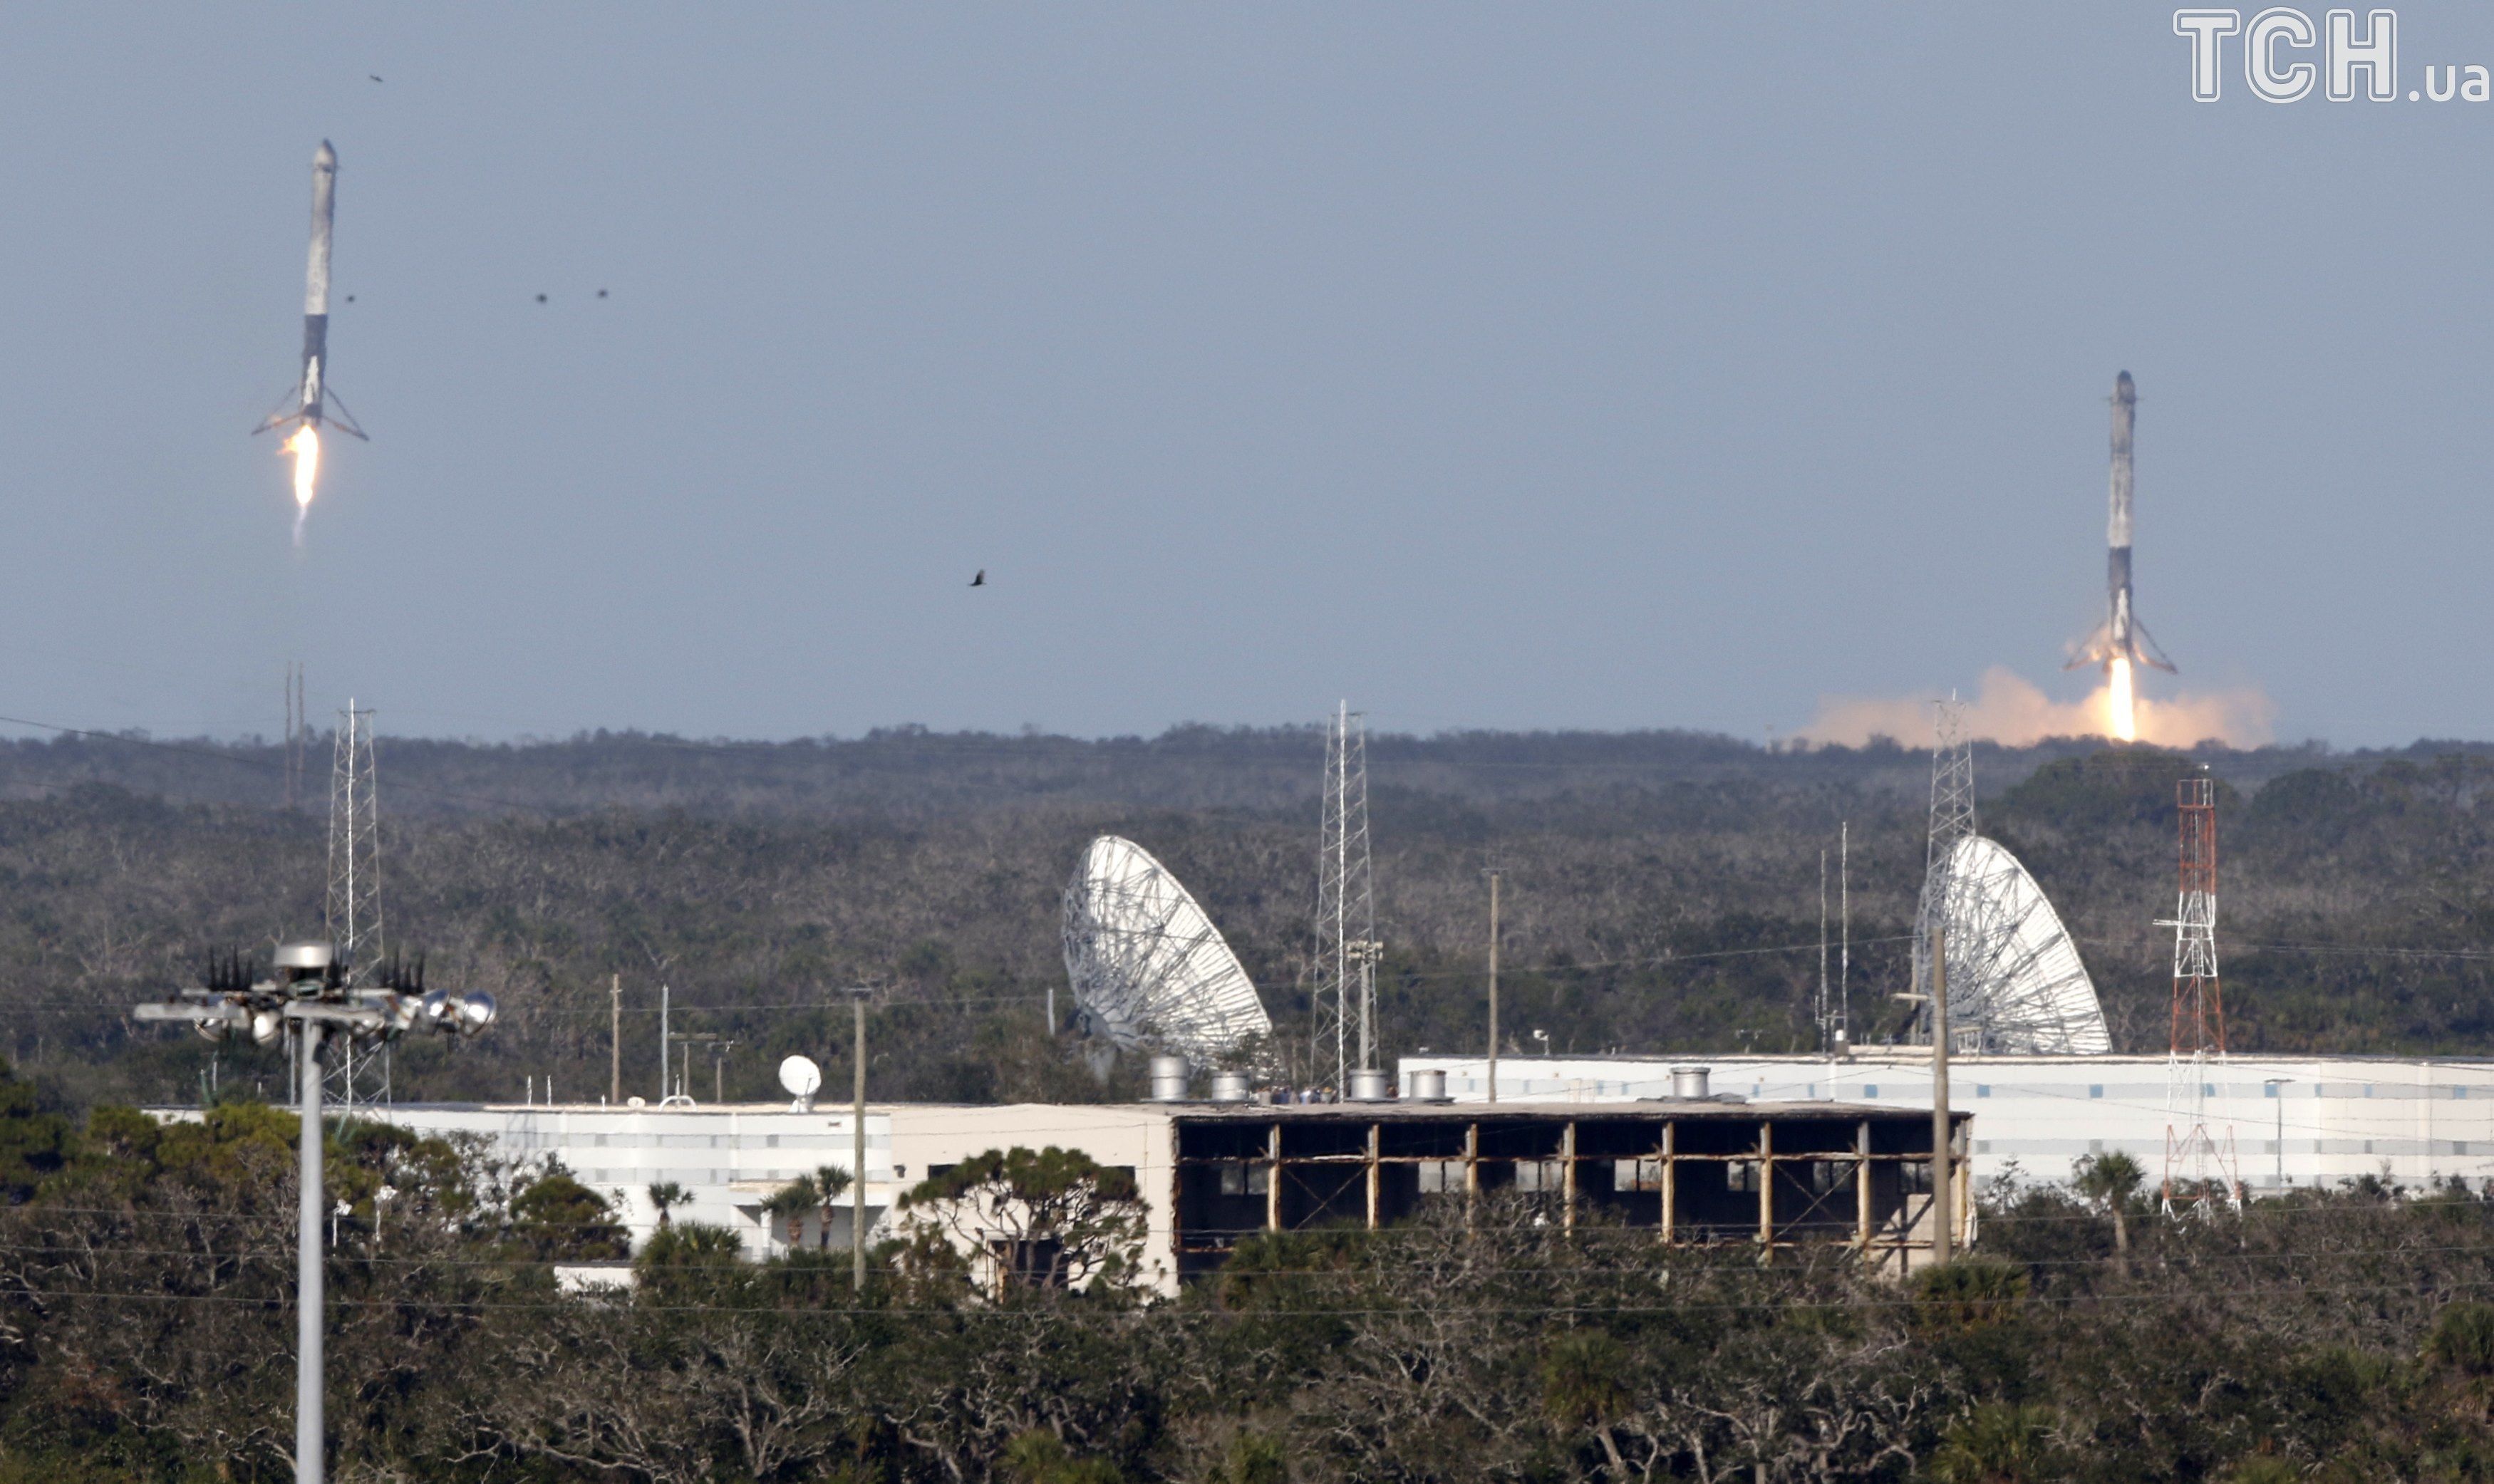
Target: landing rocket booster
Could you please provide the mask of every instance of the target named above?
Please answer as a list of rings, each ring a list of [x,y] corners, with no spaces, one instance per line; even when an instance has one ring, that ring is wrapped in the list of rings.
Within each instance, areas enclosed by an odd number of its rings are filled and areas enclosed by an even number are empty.
[[[332,145],[324,139],[313,160],[311,231],[307,275],[302,360],[298,385],[254,433],[298,424],[318,428],[325,423],[363,440],[367,437],[326,385],[326,336],[337,157]]]
[[[2134,615],[2132,596],[2133,435],[2137,393],[2130,374],[2125,370],[2117,375],[2112,405],[2108,597],[2109,611],[2106,622],[2095,630],[2065,669],[2099,663],[2110,669],[2118,658],[2171,672],[2176,671]]]

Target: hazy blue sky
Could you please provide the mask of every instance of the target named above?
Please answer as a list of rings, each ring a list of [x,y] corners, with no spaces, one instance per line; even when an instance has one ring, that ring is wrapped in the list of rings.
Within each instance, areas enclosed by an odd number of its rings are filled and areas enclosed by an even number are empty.
[[[2288,741],[2493,737],[2493,399],[2494,105],[2259,103],[2230,57],[2223,102],[2195,106],[2170,6],[919,6],[644,9],[519,7],[14,7],[0,22],[0,419],[11,531],[0,714],[163,732],[276,732],[283,663],[307,660],[317,713],[355,691],[393,732],[506,736],[605,726],[778,737],[899,723],[1105,733],[1311,719],[1346,694],[1387,726],[1795,728],[1825,694],[1901,695],[2009,666],[2072,698],[2059,658],[2101,616],[2107,390],[2123,366],[2140,381],[2139,611],[2195,685],[2264,687]],[[332,377],[376,441],[335,450],[300,558],[274,440],[244,436],[293,379],[311,154],[324,136],[341,153]],[[2430,63],[2494,62],[2494,8],[2400,6],[2403,93]]]

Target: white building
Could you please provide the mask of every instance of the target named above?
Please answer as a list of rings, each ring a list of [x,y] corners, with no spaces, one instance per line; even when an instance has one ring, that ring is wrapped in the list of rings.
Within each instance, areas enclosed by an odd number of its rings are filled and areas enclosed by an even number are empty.
[[[655,1229],[657,1213],[648,1195],[652,1184],[673,1181],[690,1196],[672,1219],[724,1226],[741,1233],[749,1254],[757,1257],[786,1249],[786,1227],[765,1221],[762,1204],[787,1184],[821,1167],[851,1172],[855,1133],[848,1105],[799,1111],[783,1103],[622,1108],[593,1105],[405,1104],[358,1107],[355,1114],[427,1135],[480,1135],[502,1156],[517,1161],[558,1160],[576,1179],[609,1198],[637,1246]],[[881,1219],[904,1174],[895,1168],[890,1112],[871,1106],[867,1115],[866,1193],[869,1225]],[[851,1205],[844,1196],[831,1214],[830,1246],[847,1244]],[[800,1238],[810,1245],[826,1238],[819,1221],[808,1220]]]
[[[1931,1245],[1931,1122],[1921,1109],[1848,1105],[1813,1096],[1806,1102],[1761,1099],[1738,1107],[1715,1101],[1641,1105],[1623,1096],[1599,1104],[1548,1098],[1508,1108],[1394,1102],[1358,1104],[869,1105],[866,1195],[870,1240],[891,1230],[885,1220],[900,1191],[991,1149],[1065,1147],[1133,1176],[1148,1216],[1141,1265],[1154,1287],[1172,1293],[1181,1277],[1218,1267],[1237,1242],[1259,1231],[1384,1226],[1411,1218],[1431,1196],[1473,1200],[1509,1190],[1551,1200],[1554,1221],[1595,1209],[1676,1242],[1852,1245],[1878,1261],[1917,1262]],[[787,1230],[762,1211],[773,1193],[816,1167],[849,1168],[852,1128],[847,1107],[800,1112],[781,1105],[611,1106],[404,1104],[357,1111],[426,1135],[477,1135],[513,1161],[559,1160],[578,1180],[613,1199],[638,1244],[656,1228],[647,1187],[672,1180],[692,1196],[676,1218],[729,1227],[754,1257],[786,1250]],[[828,1230],[808,1220],[798,1239],[842,1249],[850,1241],[849,1202],[834,1205]],[[163,1109],[162,1117],[197,1117],[195,1109]]]
[[[2494,1179],[2494,1060],[2238,1055],[2205,1062],[2198,1076],[2203,1119],[2218,1148],[2233,1144],[2240,1181],[2253,1193],[2288,1185],[2329,1185],[2372,1173],[2414,1188],[2459,1175],[2475,1187]],[[1979,1183],[1996,1179],[2013,1164],[2029,1181],[2066,1181],[2076,1161],[2089,1154],[2126,1151],[2157,1181],[2164,1173],[2169,1133],[2187,1134],[2192,1076],[2186,1071],[2175,1087],[2166,1056],[1958,1056],[1951,1058],[1951,1107],[1972,1115],[1970,1163]],[[1669,1097],[1674,1066],[1710,1068],[1712,1091],[1768,1103],[1831,1101],[1886,1107],[1930,1107],[1931,1093],[1928,1051],[1919,1047],[1867,1047],[1841,1058],[1716,1055],[1500,1058],[1497,1096],[1500,1103],[1614,1102]],[[1461,1103],[1488,1097],[1484,1057],[1414,1056],[1399,1062],[1402,1092],[1410,1097],[1415,1071],[1444,1071],[1447,1094]]]

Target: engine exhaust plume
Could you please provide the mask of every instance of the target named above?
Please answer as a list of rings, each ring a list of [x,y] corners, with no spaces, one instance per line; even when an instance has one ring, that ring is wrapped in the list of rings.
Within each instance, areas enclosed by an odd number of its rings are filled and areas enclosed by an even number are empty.
[[[2211,741],[2238,748],[2258,747],[2274,741],[2275,703],[2255,687],[2182,694],[2169,700],[2122,696],[2118,688],[2128,666],[2114,669],[2112,681],[2082,700],[2057,703],[2027,679],[1996,665],[1983,675],[1978,695],[1966,708],[1963,719],[1968,736],[2011,746],[2026,746],[2052,738],[2096,736],[2181,748]],[[1928,747],[1932,741],[1930,696],[1893,698],[1823,697],[1812,720],[1799,735],[1810,743],[1860,746],[1883,736],[1908,747]]]
[[[297,513],[293,529],[294,545],[299,549],[304,543],[305,523],[315,496],[320,457],[320,444],[317,426],[305,422],[281,446],[281,451],[294,457],[293,483]]]

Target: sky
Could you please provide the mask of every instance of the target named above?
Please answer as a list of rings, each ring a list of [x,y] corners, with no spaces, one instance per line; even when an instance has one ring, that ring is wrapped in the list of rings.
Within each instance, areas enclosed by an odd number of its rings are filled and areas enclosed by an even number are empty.
[[[2059,665],[2102,616],[2108,393],[2118,369],[2139,381],[2137,611],[2183,671],[2144,694],[2257,697],[2277,740],[2357,746],[2494,734],[2490,285],[2494,104],[2407,102],[2426,67],[2494,60],[2494,7],[2401,5],[2397,101],[2263,103],[2227,51],[2219,101],[2197,104],[2172,7],[1270,5],[15,7],[0,17],[0,465],[15,559],[0,591],[0,714],[74,726],[219,737],[280,731],[284,666],[303,660],[316,720],[354,696],[389,734],[511,739],[603,727],[774,739],[901,724],[1099,735],[1316,720],[1343,697],[1384,729],[1677,727],[1789,737],[1835,696],[1894,703],[2008,674],[2061,706],[2089,688]],[[335,439],[300,553],[276,438],[247,436],[296,378],[311,153],[326,137],[340,154],[330,380],[373,441]]]

